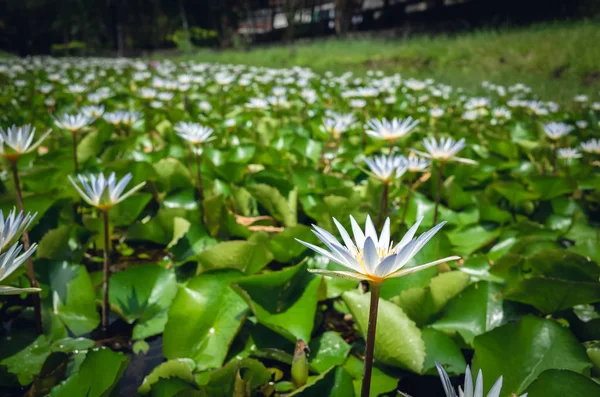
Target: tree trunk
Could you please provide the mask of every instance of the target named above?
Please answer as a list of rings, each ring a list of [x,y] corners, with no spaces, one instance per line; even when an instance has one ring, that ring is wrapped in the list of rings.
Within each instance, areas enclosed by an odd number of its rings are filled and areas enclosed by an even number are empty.
[[[219,40],[221,48],[227,48],[231,46],[231,35],[229,23],[229,18],[226,12],[222,12],[220,16],[220,21]]]
[[[179,10],[182,23],[182,27],[184,31],[186,39],[187,44],[191,45],[191,38],[186,13],[184,7],[183,0],[179,0],[178,2],[179,6]]]
[[[348,32],[352,16],[353,0],[335,0],[335,26],[336,34],[342,36]]]
[[[113,14],[115,30],[115,42],[117,50],[117,56],[122,58],[124,47],[123,34],[121,22],[121,17],[119,9],[119,0],[115,0],[113,3]]]

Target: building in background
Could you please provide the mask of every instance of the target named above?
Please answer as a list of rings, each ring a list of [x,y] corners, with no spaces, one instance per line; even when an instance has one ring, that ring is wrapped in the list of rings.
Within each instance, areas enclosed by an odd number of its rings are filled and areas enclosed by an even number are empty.
[[[237,32],[243,35],[256,35],[273,34],[277,31],[289,29],[292,25],[296,35],[303,36],[312,32],[316,35],[339,33],[344,33],[349,30],[360,29],[360,25],[368,21],[368,25],[388,21],[387,25],[392,26],[396,17],[423,12],[433,9],[439,9],[472,1],[473,0],[270,0],[259,7],[249,7],[247,14],[240,20]],[[370,25],[364,28],[372,28]]]

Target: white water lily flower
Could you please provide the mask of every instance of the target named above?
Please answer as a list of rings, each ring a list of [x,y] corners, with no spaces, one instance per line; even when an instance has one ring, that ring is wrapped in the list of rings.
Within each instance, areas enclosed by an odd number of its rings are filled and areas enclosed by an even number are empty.
[[[21,211],[17,214],[16,210],[12,209],[5,218],[1,209],[0,212],[0,252],[4,252],[7,247],[19,239],[24,230],[29,227],[34,218],[36,217],[37,213],[33,214],[29,213],[25,214]]]
[[[543,127],[545,133],[549,138],[553,140],[557,140],[566,135],[570,133],[573,129],[573,127],[564,123],[550,122],[551,123],[546,123]]]
[[[600,154],[600,139],[592,139],[589,141],[581,143],[581,147],[584,152],[591,153]]]
[[[364,108],[367,104],[367,102],[363,99],[354,99],[349,102],[350,107],[357,109]]]
[[[140,112],[134,111],[123,111],[121,121],[122,124],[126,126],[131,126],[135,123],[142,118],[142,114]]]
[[[104,113],[103,118],[106,121],[111,124],[115,125],[115,126],[120,124],[123,120],[124,116],[124,112],[122,111],[116,111],[114,112],[108,112]]]
[[[389,120],[385,118],[381,120],[375,119],[368,121],[365,127],[366,129],[365,133],[377,139],[384,139],[389,141],[393,141],[410,133],[420,122],[409,117],[403,120],[396,118]]]
[[[354,280],[366,280],[378,283],[388,278],[401,277],[447,261],[461,259],[457,256],[452,256],[421,265],[405,269],[402,269],[441,228],[446,222],[441,223],[414,239],[418,228],[423,219],[423,216],[410,228],[399,243],[394,246],[390,239],[390,218],[386,219],[380,236],[378,236],[371,218],[367,216],[364,233],[354,218],[350,215],[354,241],[344,227],[334,218],[333,219],[345,245],[340,244],[335,236],[318,226],[313,225],[313,233],[326,245],[327,250],[306,242],[296,239],[299,242],[314,251],[332,261],[350,269],[352,271],[331,271],[319,269],[309,269],[311,272],[328,276],[339,277]]]
[[[260,98],[250,98],[248,103],[245,104],[245,107],[251,109],[259,109],[263,110],[268,108],[269,104],[266,99]]]
[[[90,124],[93,120],[88,117],[82,113],[72,115],[68,114],[64,114],[54,119],[54,123],[60,128],[64,129],[72,133],[74,133],[84,128]]]
[[[375,156],[372,158],[366,158],[365,161],[374,177],[385,183],[390,183],[395,179],[400,178],[407,170],[406,159],[401,155],[394,155],[392,154],[388,156],[383,155],[379,156]]]
[[[106,210],[117,204],[133,194],[144,186],[146,182],[143,182],[133,188],[126,193],[122,194],[126,186],[133,177],[130,173],[126,174],[118,183],[114,171],[107,179],[103,173],[96,175],[91,175],[87,179],[80,175],[78,177],[81,187],[70,175],[68,178],[83,199],[89,204],[99,209]]]
[[[33,244],[27,251],[20,255],[22,248],[22,244],[16,243],[9,249],[0,255],[0,282],[8,277],[34,253],[37,248],[37,244]],[[0,295],[8,295],[42,291],[38,288],[17,288],[9,286],[0,285]]]
[[[406,163],[407,171],[414,173],[423,171],[428,167],[430,162],[426,159],[418,157],[418,156],[411,152],[407,157],[403,157],[403,161]]]
[[[455,161],[468,164],[477,164],[477,162],[470,159],[456,157],[456,154],[466,146],[465,139],[463,138],[457,141],[451,138],[443,138],[438,141],[434,138],[425,138],[422,143],[427,151],[427,153],[412,149],[410,151],[423,156],[435,160],[444,162],[451,161]]]
[[[180,137],[192,144],[197,145],[208,142],[216,138],[211,136],[214,131],[212,128],[206,127],[201,125],[197,123],[189,122],[180,122],[175,125],[174,129]]]
[[[558,149],[558,155],[561,159],[570,160],[580,158],[582,157],[581,153],[576,149],[572,148],[562,148]]]
[[[157,90],[152,88],[144,87],[138,91],[139,98],[140,97],[144,99],[149,100],[150,100],[155,98],[157,94]]]
[[[429,112],[430,116],[434,118],[439,118],[444,115],[445,111],[444,109],[440,108],[431,108]]]
[[[17,160],[22,155],[30,152],[36,149],[49,134],[50,134],[51,130],[46,131],[34,144],[32,144],[35,136],[35,129],[29,124],[19,127],[13,126],[8,128],[5,130],[0,127],[0,156],[1,156],[9,160]]]
[[[289,104],[289,102],[285,96],[277,96],[271,95],[273,96],[268,96],[266,99],[270,106],[275,107],[287,107]]]
[[[334,137],[338,137],[342,133],[346,132],[357,120],[352,114],[341,114],[332,112],[328,117],[323,118],[323,130]]]
[[[81,112],[87,117],[91,119],[97,119],[101,117],[102,117],[103,113],[104,113],[105,109],[103,105],[89,105],[81,108]]]
[[[72,93],[75,94],[80,94],[86,91],[87,89],[87,87],[81,84],[71,84],[67,86],[67,90]]]
[[[454,389],[446,372],[442,366],[436,361],[435,363],[443,386],[446,397],[484,397],[483,386],[483,377],[482,372],[480,369],[474,387],[472,380],[472,376],[469,365],[467,365],[465,373],[464,389],[459,386],[458,396]],[[503,379],[501,375],[497,380],[489,391],[486,397],[499,397],[501,392]],[[528,393],[525,393],[519,397],[527,397]]]
[[[60,128],[73,132],[79,131],[89,125],[93,120],[82,113],[72,114],[63,114],[59,116],[54,119],[54,123]]]

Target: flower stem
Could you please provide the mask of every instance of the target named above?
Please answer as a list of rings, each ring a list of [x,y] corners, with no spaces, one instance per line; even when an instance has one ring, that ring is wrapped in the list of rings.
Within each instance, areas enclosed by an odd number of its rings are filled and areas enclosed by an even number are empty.
[[[11,165],[15,187],[15,194],[19,210],[24,212],[24,207],[20,185],[19,174],[18,176],[17,160],[11,161]],[[42,335],[43,331],[40,296],[37,292],[32,295],[34,310],[34,316],[37,333]],[[27,260],[26,271],[27,269],[27,276],[33,288],[40,288],[36,278],[32,260],[30,256]],[[30,244],[29,236],[27,230],[24,230],[22,234],[23,240],[23,252],[29,250]]]
[[[72,138],[73,153],[74,167],[74,173],[77,174],[79,167],[77,153],[77,139],[76,134],[75,132],[71,132]]]
[[[407,196],[405,201],[403,211],[401,223],[405,223],[407,212],[412,194],[413,189],[412,185],[409,184]]]
[[[552,175],[555,176],[557,175],[557,146],[559,146],[555,143],[553,146],[552,163],[553,168],[553,172]]]
[[[109,256],[110,248],[109,225],[109,217],[108,210],[103,210],[104,228],[104,250],[103,279],[103,291],[102,314],[102,327],[105,331],[108,326],[108,317],[110,308],[109,303],[109,288],[110,266],[110,254]]]
[[[377,319],[381,283],[370,282],[370,286],[371,290],[369,316],[364,364],[364,369],[361,392],[361,397],[369,397],[373,362]]]
[[[380,206],[378,213],[378,216],[376,224],[378,229],[381,229],[385,220],[388,216],[388,212],[389,190],[389,184],[386,182],[384,182],[382,192]]]
[[[326,154],[329,149],[332,145],[332,143],[329,139],[323,146],[318,162],[318,169],[320,169],[324,166]]]
[[[441,193],[443,174],[443,162],[438,165],[437,185],[436,192],[435,205],[434,214],[433,225],[437,224],[438,217],[438,213],[439,205],[441,197]]]
[[[202,201],[203,203],[204,196],[201,171],[201,157],[197,150],[195,152],[195,157],[197,173],[197,186],[199,198],[199,203],[200,209],[202,206]]]

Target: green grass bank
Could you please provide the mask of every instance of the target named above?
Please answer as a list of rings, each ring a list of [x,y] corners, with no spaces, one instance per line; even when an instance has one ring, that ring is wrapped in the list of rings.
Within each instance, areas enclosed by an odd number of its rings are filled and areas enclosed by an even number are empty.
[[[310,67],[319,72],[330,70],[336,72],[352,71],[360,74],[369,69],[377,69],[392,73],[397,72],[407,77],[426,78],[430,77],[446,83],[470,89],[476,89],[484,79],[499,84],[510,84],[521,82],[529,85],[543,98],[562,102],[569,101],[575,94],[586,94],[597,98],[600,87],[600,20],[547,23],[523,28],[508,28],[480,31],[455,35],[418,36],[395,40],[376,38],[346,39],[326,39],[289,46],[276,46],[268,48],[258,48],[248,51],[230,50],[218,52],[209,50],[201,50],[185,57],[210,62],[234,63],[282,68],[296,66]]]

